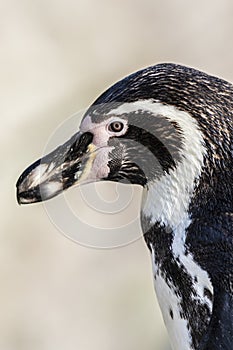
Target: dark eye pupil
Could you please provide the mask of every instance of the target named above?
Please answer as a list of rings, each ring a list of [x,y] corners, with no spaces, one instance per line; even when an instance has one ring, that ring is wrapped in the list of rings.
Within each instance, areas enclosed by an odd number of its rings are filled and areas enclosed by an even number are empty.
[[[123,128],[124,127],[123,123],[119,122],[112,122],[109,126],[109,130],[115,132],[120,132]]]

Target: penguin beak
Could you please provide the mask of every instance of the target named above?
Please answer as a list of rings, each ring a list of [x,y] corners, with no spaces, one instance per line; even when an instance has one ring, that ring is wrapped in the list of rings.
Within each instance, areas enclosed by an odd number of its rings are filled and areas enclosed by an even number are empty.
[[[17,199],[19,204],[28,204],[47,200],[57,195],[74,184],[83,183],[88,177],[91,168],[91,164],[95,157],[95,147],[92,143],[93,135],[89,132],[81,133],[79,132],[74,135],[66,142],[47,155],[30,165],[21,175],[18,180],[16,185],[17,189]]]

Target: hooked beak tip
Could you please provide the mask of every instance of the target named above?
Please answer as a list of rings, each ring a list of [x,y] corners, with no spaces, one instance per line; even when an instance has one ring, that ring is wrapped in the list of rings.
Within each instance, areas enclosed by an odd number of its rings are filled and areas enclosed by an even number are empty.
[[[27,204],[44,201],[54,197],[68,188],[76,184],[80,179],[87,166],[89,157],[86,157],[90,147],[93,135],[87,132],[83,134],[77,134],[71,137],[67,142],[60,146],[50,153],[32,164],[22,173],[16,185],[17,189],[17,200],[19,204]],[[90,160],[93,161],[93,156]]]

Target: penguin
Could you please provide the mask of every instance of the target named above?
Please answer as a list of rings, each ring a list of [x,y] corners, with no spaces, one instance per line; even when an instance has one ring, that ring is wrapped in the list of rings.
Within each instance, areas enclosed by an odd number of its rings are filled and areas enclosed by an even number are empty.
[[[141,210],[141,225],[145,241],[152,259],[154,286],[173,350],[231,350],[233,346],[233,145],[233,85],[223,80],[192,68],[170,63],[162,63],[135,72],[116,83],[99,96],[84,114],[79,130],[66,142],[47,155],[36,161],[23,172],[17,183],[17,199],[20,204],[28,204],[47,200],[73,186],[91,182],[105,181],[124,182],[143,187]]]

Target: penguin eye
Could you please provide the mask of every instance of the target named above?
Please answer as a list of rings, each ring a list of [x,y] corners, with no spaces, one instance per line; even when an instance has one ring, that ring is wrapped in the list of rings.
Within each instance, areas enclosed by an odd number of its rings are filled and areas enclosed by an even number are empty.
[[[122,131],[124,127],[124,124],[123,123],[119,121],[115,121],[115,122],[110,123],[108,127],[109,131],[113,132],[117,132],[115,133]]]

